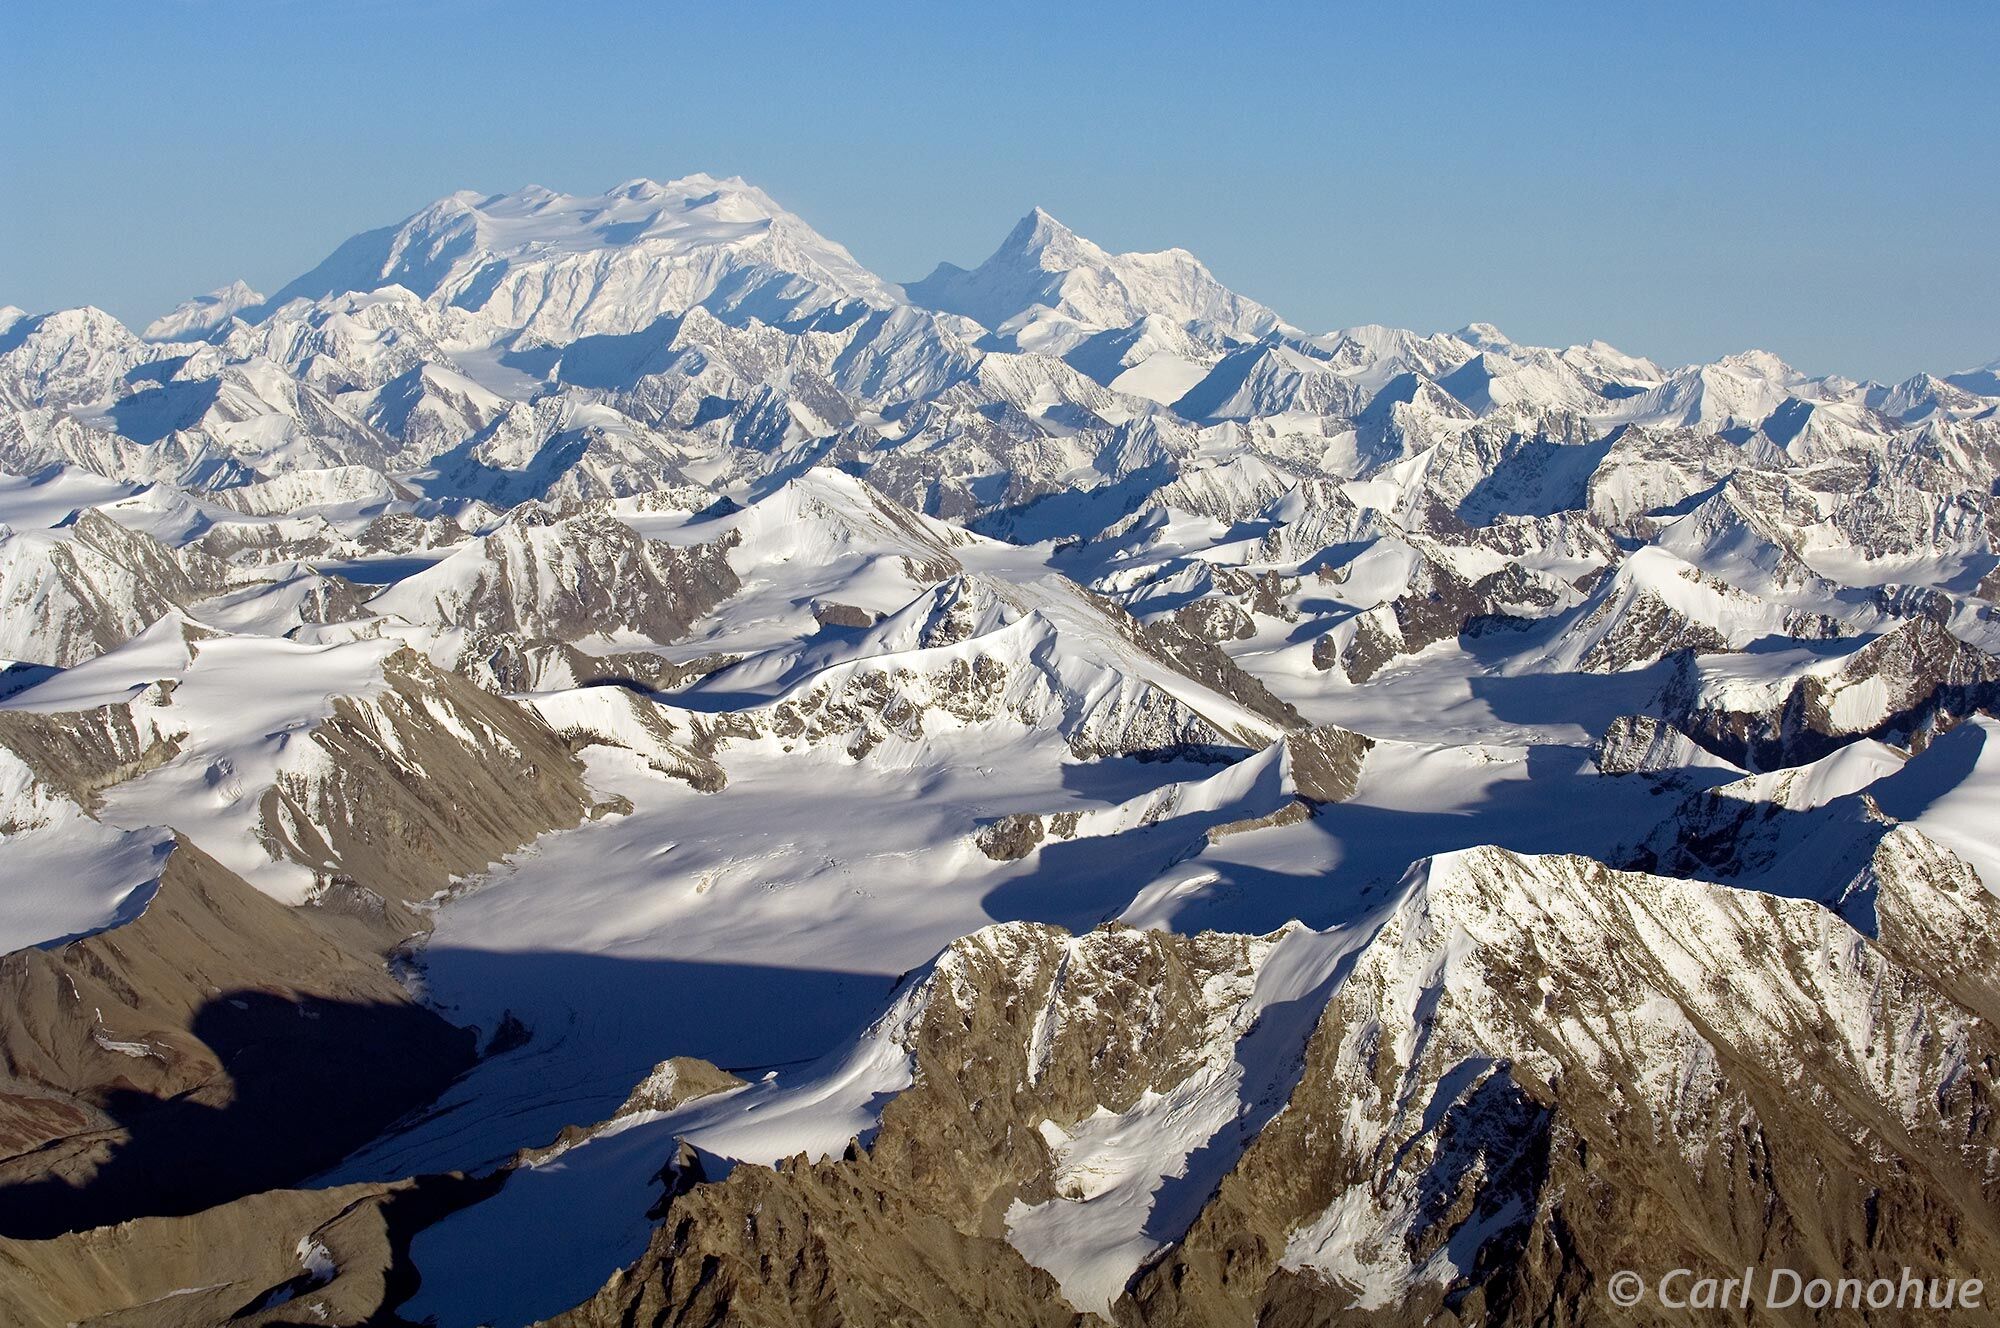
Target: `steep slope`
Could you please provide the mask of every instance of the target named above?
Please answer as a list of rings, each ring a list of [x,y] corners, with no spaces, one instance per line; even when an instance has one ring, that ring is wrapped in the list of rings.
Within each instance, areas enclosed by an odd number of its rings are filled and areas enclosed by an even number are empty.
[[[1692,657],[1679,660],[1656,700],[1665,717],[1718,754],[1759,769],[1815,760],[1845,743],[1864,736],[1917,746],[1974,711],[2000,703],[2000,659],[1962,640],[1930,616],[1910,618],[1853,648],[1828,657],[1792,661],[1753,671],[1720,668],[1710,672]]]
[[[0,1164],[0,1218],[9,1232],[39,1234],[146,1212],[185,1212],[315,1172],[433,1095],[471,1061],[472,1038],[413,1000],[384,958],[429,925],[416,906],[541,834],[606,810],[584,786],[568,745],[533,712],[484,692],[413,653],[360,649],[356,662],[373,680],[315,704],[297,693],[232,712],[217,704],[246,675],[276,676],[268,661],[230,649],[235,639],[187,631],[177,637],[184,669],[133,698],[86,711],[0,710],[0,757],[12,823],[0,837],[0,859],[65,822],[129,824],[164,813],[194,834],[133,831],[152,883],[99,927],[0,958],[0,980],[12,985],[0,1038],[4,1045],[7,1160]],[[162,635],[13,699],[47,704],[52,686],[88,692],[92,675],[116,694],[118,673],[157,672],[174,645]],[[254,870],[256,887],[195,845],[197,837]],[[290,667],[310,672],[312,651],[295,651]],[[323,663],[314,682],[338,683]]]
[[[471,1037],[412,1001],[364,940],[264,897],[190,844],[180,842],[167,860],[158,891],[142,915],[121,928],[50,950],[29,950],[0,957],[8,1015],[0,1024],[6,1068],[0,1111],[7,1156],[0,1164],[0,1228],[10,1235],[39,1237],[146,1213],[186,1213],[256,1190],[303,1178],[429,1098],[472,1059]]]
[[[0,311],[0,1258],[0,1317],[142,1323],[337,1321],[807,1323],[1618,1324],[1601,1288],[1620,1265],[1780,1262],[1813,1272],[1977,1272],[1993,1255],[1994,824],[2000,739],[2000,380],[1987,370],[1879,384],[1806,374],[1763,352],[1666,367],[1601,343],[1535,348],[1482,323],[1432,335],[1373,325],[1308,336],[1179,252],[1114,255],[1034,212],[984,264],[896,289],[749,184],[698,176],[589,194],[456,195],[352,242],[271,300],[233,286],[136,334],[98,310]],[[43,1243],[6,1240],[157,1214]]]
[[[16,531],[0,525],[0,656],[67,668],[121,644],[165,615],[221,590],[229,578],[226,569],[202,555],[172,551],[144,534],[129,530],[93,509],[59,531]]]
[[[1993,947],[1993,906],[1962,866],[1916,839],[1885,845],[1870,878],[1884,885],[1878,938],[1862,938],[1820,907],[1647,877],[1622,876],[1574,859],[1521,859],[1487,850],[1430,863],[1344,982],[1315,1034],[1291,1108],[1261,1135],[1182,1246],[1134,1289],[1146,1323],[1231,1323],[1319,1308],[1335,1322],[1472,1322],[1558,1316],[1595,1321],[1601,1280],[1614,1268],[1741,1267],[1777,1251],[1810,1276],[1953,1275],[1990,1241],[1991,1173],[1964,1150],[1981,1132],[1983,1089],[1959,1070],[1959,1056],[1981,1057],[1989,1031],[1953,998],[1967,995],[1957,976]],[[1901,1159],[1879,1186],[1867,1158],[1887,1148]]]
[[[668,642],[682,635],[694,619],[735,590],[738,582],[726,559],[727,544],[679,546],[645,538],[625,522],[605,515],[584,515],[551,521],[523,517],[399,583],[369,603],[372,609],[419,625],[563,640],[626,635]]]
[[[1674,651],[1719,652],[1738,650],[1760,640],[1776,637],[1810,640],[1826,640],[1844,634],[1844,626],[1819,614],[1795,611],[1762,600],[1681,560],[1660,546],[1640,549],[1606,577],[1536,666],[1549,672],[1615,672],[1648,665]]]

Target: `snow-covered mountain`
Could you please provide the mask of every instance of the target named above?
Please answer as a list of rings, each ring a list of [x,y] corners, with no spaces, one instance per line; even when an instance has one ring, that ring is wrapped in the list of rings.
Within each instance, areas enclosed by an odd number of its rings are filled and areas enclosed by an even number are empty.
[[[910,299],[925,307],[969,317],[1019,349],[1060,355],[1073,350],[1091,334],[1126,329],[1149,319],[1180,328],[1209,346],[1257,338],[1285,327],[1274,312],[1224,287],[1195,256],[1179,248],[1153,253],[1112,254],[1082,237],[1037,206],[1014,227],[991,256],[971,271],[943,262],[927,277],[906,287]]]
[[[801,325],[853,316],[858,307],[884,307],[897,301],[897,292],[754,185],[697,174],[663,184],[638,178],[597,196],[569,196],[538,187],[487,197],[464,191],[439,200],[395,226],[353,237],[311,271],[280,288],[261,309],[277,310],[292,302],[398,287],[540,343],[566,343],[583,336],[638,332],[658,317],[700,305],[728,315]]]
[[[223,327],[236,315],[264,304],[267,298],[239,279],[223,287],[186,301],[147,325],[141,334],[147,340],[168,342],[198,339]]]
[[[2000,367],[1879,384],[1812,376],[1763,351],[1673,367],[1599,343],[1534,348],[1492,327],[1300,331],[1180,251],[1114,255],[1034,210],[984,263],[897,287],[745,182],[699,175],[590,195],[458,193],[347,244],[268,298],[236,283],[133,332],[99,310],[0,311],[0,1234],[6,1323],[1018,1323],[1597,1323],[1611,1271],[1783,1259],[1812,1275],[1957,1275],[1992,1263],[2000,794]]]

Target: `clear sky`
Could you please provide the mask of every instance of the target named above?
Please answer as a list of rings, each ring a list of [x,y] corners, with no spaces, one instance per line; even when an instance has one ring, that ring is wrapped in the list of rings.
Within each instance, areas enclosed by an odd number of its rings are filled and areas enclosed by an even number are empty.
[[[188,295],[242,277],[268,292],[352,233],[392,222],[456,188],[496,191],[533,183],[577,192],[700,170],[748,177],[892,281],[922,276],[939,258],[974,263],[1035,203],[1111,249],[1190,247],[1226,282],[1313,331],[1371,321],[1432,330],[1491,320],[1517,339],[1558,344],[1595,337],[1674,363],[1762,345],[1808,370],[1892,379],[1920,368],[1954,371],[2000,354],[2000,3],[1695,3],[1142,4],[820,4],[460,0],[54,0],[0,4],[0,73],[8,90],[0,139],[0,301],[37,310],[89,302],[141,323]]]

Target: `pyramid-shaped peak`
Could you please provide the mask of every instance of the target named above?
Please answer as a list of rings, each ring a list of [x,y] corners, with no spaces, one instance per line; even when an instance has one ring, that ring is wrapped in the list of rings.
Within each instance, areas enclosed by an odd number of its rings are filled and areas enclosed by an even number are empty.
[[[1065,225],[1042,207],[1036,206],[1019,221],[999,247],[996,258],[1023,256],[1056,261],[1065,267],[1102,259],[1104,251]]]

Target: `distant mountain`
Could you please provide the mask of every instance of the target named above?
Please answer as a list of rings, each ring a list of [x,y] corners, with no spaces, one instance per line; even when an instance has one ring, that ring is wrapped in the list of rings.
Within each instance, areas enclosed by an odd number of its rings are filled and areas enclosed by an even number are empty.
[[[572,196],[537,187],[487,197],[464,191],[439,200],[396,225],[353,237],[314,269],[286,285],[255,312],[268,313],[292,302],[400,286],[421,297],[484,316],[493,329],[522,332],[544,342],[567,342],[583,335],[628,333],[697,305],[773,323],[803,324],[899,302],[896,290],[867,271],[849,253],[744,181],[698,174],[663,183],[638,178],[597,196]]]
[[[905,287],[909,298],[919,305],[972,318],[1020,349],[1052,354],[1066,353],[1091,333],[1126,328],[1148,319],[1179,325],[1216,348],[1228,341],[1250,341],[1285,327],[1274,312],[1224,287],[1193,255],[1180,248],[1151,253],[1112,254],[1074,232],[1039,207],[1022,219],[980,267],[968,270],[943,262],[927,277]]]
[[[153,341],[173,341],[199,339],[226,325],[229,319],[245,310],[263,305],[267,298],[239,279],[222,288],[184,302],[168,313],[148,324],[141,334],[145,339]]]

